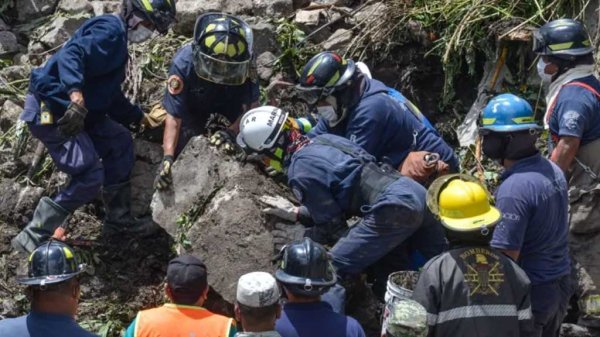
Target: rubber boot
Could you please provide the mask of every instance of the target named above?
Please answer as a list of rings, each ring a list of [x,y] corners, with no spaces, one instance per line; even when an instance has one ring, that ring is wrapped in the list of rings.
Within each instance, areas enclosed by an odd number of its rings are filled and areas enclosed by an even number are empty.
[[[103,225],[102,236],[105,238],[120,234],[131,235],[142,237],[146,237],[155,233],[160,229],[159,225],[152,221],[151,217],[147,217],[140,219],[134,218],[131,214],[131,185],[128,180],[127,182],[115,185],[103,187],[102,196],[105,208],[105,217]]]
[[[51,199],[43,196],[40,200],[34,212],[32,220],[28,224],[11,242],[13,248],[19,251],[29,253],[33,252],[39,245],[49,239],[57,228],[61,226],[69,216],[70,212],[56,203]]]

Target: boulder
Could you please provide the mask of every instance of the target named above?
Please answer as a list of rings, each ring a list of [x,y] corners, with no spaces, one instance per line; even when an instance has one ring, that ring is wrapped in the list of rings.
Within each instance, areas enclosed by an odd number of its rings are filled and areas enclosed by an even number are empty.
[[[23,53],[17,53],[13,58],[13,64],[16,65],[22,66],[30,64],[29,63],[29,58],[27,54]]]
[[[10,29],[10,28],[0,17],[0,31],[5,31]]]
[[[2,108],[0,111],[0,130],[4,132],[8,131],[16,122],[19,116],[24,109],[18,105],[10,100],[6,100],[2,106]]]
[[[290,15],[294,12],[294,6],[292,0],[253,0],[253,15],[266,16],[276,18],[286,17]]]
[[[296,12],[294,21],[300,28],[306,32],[310,32],[318,27],[321,19],[321,14],[324,10],[318,9],[316,10],[300,10]]]
[[[23,22],[28,22],[33,19],[41,17],[52,13],[57,5],[58,0],[23,0],[21,1],[17,1],[16,9],[18,14],[17,17],[18,21]]]
[[[131,175],[132,197],[132,211],[133,215],[139,217],[151,214],[150,205],[154,191],[153,186],[154,179],[159,165],[162,158],[162,147],[158,144],[140,139],[134,139],[134,148],[136,159]]]
[[[276,40],[276,29],[274,25],[269,23],[264,20],[257,19],[254,23],[251,21],[248,22],[252,29],[254,34],[254,51],[257,56],[267,51],[274,52],[279,52],[279,46]]]
[[[19,51],[19,47],[16,36],[12,32],[8,31],[0,31],[0,57],[6,56],[15,53]]]
[[[31,215],[44,191],[43,187],[27,186],[23,186],[11,179],[5,179],[0,184],[0,220],[13,223],[25,223]]]
[[[40,42],[50,48],[58,47],[69,39],[72,35],[87,18],[65,17],[58,17],[52,22],[48,28],[48,31],[40,38]]]
[[[257,63],[257,73],[260,80],[268,82],[272,76],[274,72],[273,68],[274,62],[275,64],[276,56],[272,53],[267,51],[259,55],[256,61]]]
[[[386,17],[388,10],[388,6],[383,2],[377,2],[366,6],[359,11],[355,13],[352,17],[348,18],[350,24],[356,24],[361,23],[366,24],[366,27],[370,26],[366,23],[379,22],[382,18]]]
[[[196,19],[200,14],[212,11],[221,11],[223,2],[223,0],[205,0],[201,1],[191,0],[181,0],[176,2],[177,14],[177,21],[173,28],[175,32],[180,34],[191,35],[193,32]]]
[[[337,29],[323,44],[324,51],[325,50],[340,51],[344,49],[351,42],[353,38],[353,34],[352,30],[344,29]]]
[[[58,6],[58,9],[64,12],[71,14],[92,13],[94,9],[91,3],[87,0],[61,0]]]
[[[109,13],[116,13],[120,12],[121,8],[121,5],[122,1],[109,1],[95,0],[90,2],[91,5],[93,10],[94,15],[97,16]],[[68,1],[70,0],[65,0]]]
[[[0,77],[9,82],[12,82],[18,80],[30,78],[29,77],[31,71],[31,67],[27,65],[13,65],[15,66],[10,66],[3,68],[0,72]]]
[[[210,146],[206,137],[200,136],[192,139],[174,163],[172,172],[173,184],[170,189],[155,193],[152,201],[153,219],[175,238],[176,244],[189,244],[188,249],[204,261],[209,269],[209,283],[227,302],[234,302],[237,279],[244,273],[259,270],[272,271],[271,259],[274,253],[271,233],[273,223],[266,221],[261,211],[263,207],[257,199],[264,195],[288,195],[286,189],[262,174],[251,164],[242,165],[231,157],[221,154],[218,150]]]

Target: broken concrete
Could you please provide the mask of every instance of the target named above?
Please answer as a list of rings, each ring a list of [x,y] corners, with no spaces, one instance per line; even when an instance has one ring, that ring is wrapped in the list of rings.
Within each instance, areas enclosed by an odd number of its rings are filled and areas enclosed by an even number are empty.
[[[40,38],[40,42],[47,46],[49,48],[54,48],[59,46],[67,41],[72,35],[81,25],[82,23],[86,21],[86,18],[64,17],[59,17],[52,22],[50,26],[48,31]]]
[[[16,53],[19,51],[19,47],[16,36],[12,32],[8,31],[0,31],[0,57],[1,57]]]
[[[345,29],[337,29],[323,44],[323,48],[326,50],[336,51],[340,51],[349,45],[353,38],[353,34],[351,30]]]
[[[93,13],[94,8],[90,2],[86,0],[61,0],[58,6],[58,9],[64,12],[71,14]]]
[[[268,82],[273,75],[274,71],[273,67],[276,60],[276,56],[272,53],[267,51],[263,53],[258,56],[256,61],[257,65],[257,70],[258,76],[260,80]]]
[[[18,105],[10,100],[6,100],[2,106],[2,108],[0,111],[0,131],[5,132],[9,130],[16,122],[19,116],[24,109]]]

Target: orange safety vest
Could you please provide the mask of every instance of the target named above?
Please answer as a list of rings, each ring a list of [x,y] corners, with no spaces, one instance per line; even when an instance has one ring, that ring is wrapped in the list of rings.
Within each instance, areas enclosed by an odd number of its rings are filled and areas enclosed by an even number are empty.
[[[161,307],[142,311],[138,313],[136,320],[134,336],[137,337],[229,337],[231,326],[236,326],[233,319],[213,313],[201,307],[193,306],[179,305],[168,303]]]

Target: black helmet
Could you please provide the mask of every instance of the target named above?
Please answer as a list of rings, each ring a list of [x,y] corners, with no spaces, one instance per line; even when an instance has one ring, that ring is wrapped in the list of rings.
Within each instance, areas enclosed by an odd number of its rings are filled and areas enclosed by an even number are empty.
[[[301,240],[295,241],[285,246],[281,252],[282,255],[279,269],[275,273],[276,279],[284,284],[288,290],[295,294],[303,296],[317,296],[323,294],[330,287],[336,283],[337,279],[335,272],[324,247],[308,238]]]
[[[152,22],[156,30],[161,34],[166,34],[171,24],[175,21],[176,11],[175,0],[131,0],[133,7],[142,13],[145,18],[146,19]]]
[[[356,72],[356,66],[355,62],[349,59],[345,59],[333,52],[324,51],[311,58],[304,68],[296,88],[302,91],[309,91],[318,93],[315,99],[330,95],[335,91],[345,87]]]
[[[207,13],[197,19],[194,31],[193,60],[196,73],[199,77],[218,84],[233,85],[242,85],[248,77],[252,58],[253,40],[253,34],[249,25],[240,18],[222,13]]]
[[[84,265],[79,265],[73,250],[63,242],[51,239],[51,240],[38,246],[30,256],[28,263],[29,268],[28,276],[18,278],[17,281],[22,284],[29,285],[37,285],[42,286],[62,282],[70,279],[78,275],[85,270]]]
[[[589,36],[581,22],[571,19],[559,19],[547,23],[534,33],[533,51],[542,55],[549,55],[561,58],[572,59],[577,56],[589,54],[593,52],[593,48]]]

